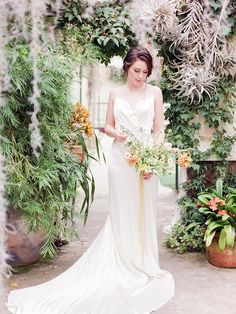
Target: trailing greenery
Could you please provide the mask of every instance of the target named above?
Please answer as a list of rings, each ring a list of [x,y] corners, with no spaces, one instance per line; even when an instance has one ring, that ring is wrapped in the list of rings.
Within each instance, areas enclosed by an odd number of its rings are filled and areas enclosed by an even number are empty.
[[[33,110],[33,106],[29,99],[32,93],[32,63],[28,44],[21,42],[9,44],[7,48],[9,65],[10,87],[6,95],[6,105],[0,109],[0,123],[2,127],[2,138],[0,144],[1,151],[6,158],[6,166],[8,178],[7,191],[9,206],[8,211],[15,209],[19,210],[28,227],[29,231],[35,232],[40,229],[47,231],[47,241],[42,250],[42,257],[53,257],[56,253],[55,241],[62,236],[70,236],[76,233],[73,227],[75,211],[74,205],[77,185],[81,186],[85,193],[85,203],[83,215],[87,215],[88,207],[93,199],[94,187],[94,181],[89,169],[87,159],[81,164],[66,146],[66,138],[74,131],[67,127],[74,109],[68,98],[69,85],[74,74],[75,64],[73,58],[61,54],[55,49],[49,49],[37,60],[40,71],[40,84],[41,96],[39,100],[42,109],[38,115],[43,139],[43,149],[38,159],[34,156],[30,143],[30,133],[29,129],[30,119],[30,114]]]

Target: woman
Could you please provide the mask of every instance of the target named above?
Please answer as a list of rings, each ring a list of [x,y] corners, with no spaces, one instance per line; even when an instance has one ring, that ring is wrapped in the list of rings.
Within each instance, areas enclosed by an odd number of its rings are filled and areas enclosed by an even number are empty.
[[[146,81],[152,70],[152,57],[145,48],[137,47],[130,50],[124,60],[124,69],[127,79],[126,84],[114,90],[110,94],[106,118],[105,133],[114,138],[111,156],[109,162],[109,186],[110,190],[109,209],[109,215],[103,228],[91,246],[75,264],[59,276],[49,282],[36,286],[11,292],[8,301],[8,308],[11,313],[24,314],[146,314],[161,307],[174,295],[174,282],[170,273],[159,269],[155,211],[157,200],[157,178],[149,173],[144,173],[145,181],[143,195],[143,217],[140,216],[140,206],[139,175],[126,161],[123,142],[127,136],[122,131],[123,126],[139,136],[150,135],[152,127],[158,141],[162,141],[164,137],[163,130],[163,117],[162,94],[159,88],[147,85]]]

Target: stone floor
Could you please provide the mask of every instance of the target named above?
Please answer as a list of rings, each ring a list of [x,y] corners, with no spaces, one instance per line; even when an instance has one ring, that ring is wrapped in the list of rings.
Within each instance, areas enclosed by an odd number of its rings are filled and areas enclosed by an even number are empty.
[[[224,269],[215,267],[207,263],[205,255],[200,253],[188,253],[180,255],[172,250],[166,248],[164,241],[166,236],[163,232],[163,227],[169,224],[175,208],[175,202],[178,196],[174,191],[166,187],[160,186],[159,191],[159,209],[157,222],[158,230],[160,263],[162,268],[171,272],[174,276],[176,287],[175,296],[169,303],[159,310],[152,314],[236,314],[236,270],[232,269]],[[91,243],[102,226],[106,218],[108,209],[108,189],[106,177],[106,166],[103,165],[93,164],[93,170],[97,184],[96,189],[96,197],[91,209],[87,225],[84,229],[79,224],[81,241],[74,241],[67,245],[62,247],[61,252],[55,260],[49,263],[39,263],[21,273],[15,274],[7,281],[7,289],[13,289],[25,287],[45,282],[61,273],[76,261]],[[110,143],[105,138],[105,147]]]

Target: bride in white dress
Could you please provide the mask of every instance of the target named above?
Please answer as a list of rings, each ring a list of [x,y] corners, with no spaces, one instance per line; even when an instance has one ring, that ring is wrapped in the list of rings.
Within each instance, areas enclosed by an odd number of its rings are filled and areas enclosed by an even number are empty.
[[[160,269],[158,258],[158,248],[156,228],[156,211],[158,178],[148,173],[144,173],[144,217],[140,220],[139,174],[126,162],[124,147],[122,143],[127,136],[121,132],[121,125],[138,135],[140,130],[150,135],[152,128],[154,135],[158,135],[158,141],[163,141],[163,113],[162,94],[159,88],[148,85],[146,81],[152,70],[152,57],[145,48],[137,47],[129,51],[124,60],[124,68],[127,79],[126,84],[110,92],[105,129],[106,134],[114,138],[109,164],[109,188],[110,192],[109,205],[109,214],[104,226],[92,244],[79,260],[61,275],[43,284],[10,292],[8,299],[7,308],[11,313],[24,314],[147,314],[161,307],[173,297],[174,291],[174,281],[171,274]]]

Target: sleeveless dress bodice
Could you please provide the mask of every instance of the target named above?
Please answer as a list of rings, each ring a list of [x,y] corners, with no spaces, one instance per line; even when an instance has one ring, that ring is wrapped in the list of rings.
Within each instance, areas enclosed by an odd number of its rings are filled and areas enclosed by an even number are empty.
[[[115,98],[114,105],[114,109],[115,125],[116,129],[120,130],[122,126],[128,129],[133,132],[141,132],[139,131],[150,133],[152,128],[154,115],[154,98],[151,96],[146,98],[139,101],[135,106],[131,106],[128,102],[119,97]]]

